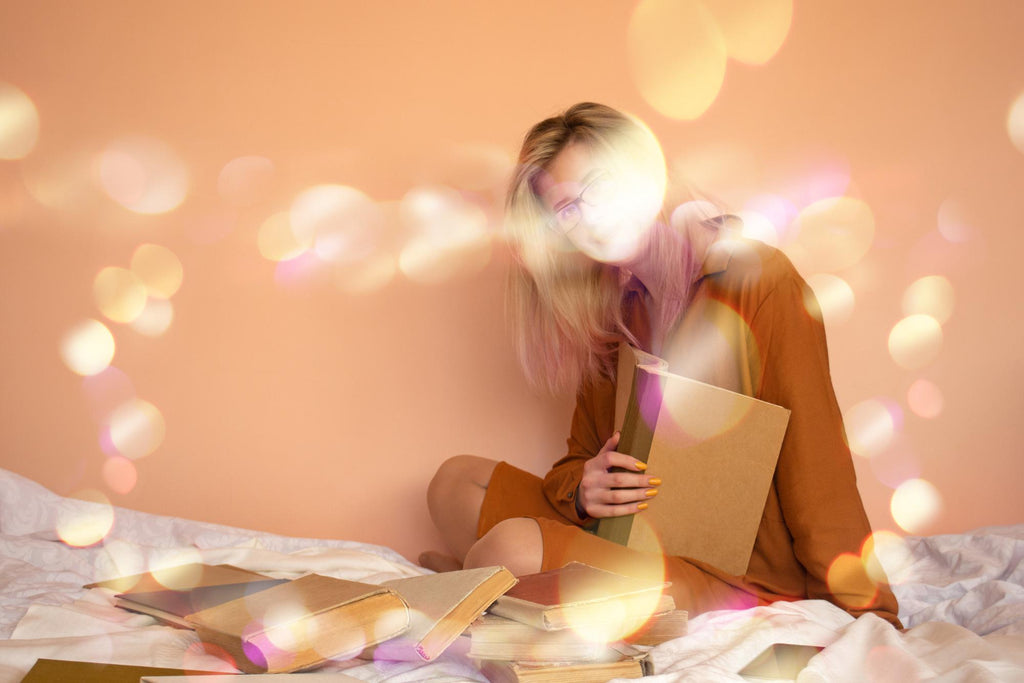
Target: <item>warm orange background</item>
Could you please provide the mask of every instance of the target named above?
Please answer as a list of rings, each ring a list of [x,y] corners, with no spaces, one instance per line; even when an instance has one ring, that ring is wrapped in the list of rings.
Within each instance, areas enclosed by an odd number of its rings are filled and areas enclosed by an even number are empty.
[[[381,206],[380,253],[398,256],[412,229],[401,219],[419,188],[452,188],[498,235],[502,185],[521,136],[532,122],[582,98],[605,102],[640,115],[662,139],[669,162],[741,211],[758,192],[785,197],[797,207],[833,188],[870,206],[875,226],[870,249],[857,263],[833,269],[855,292],[853,311],[827,321],[834,380],[842,409],[887,405],[895,418],[872,459],[856,458],[861,491],[875,528],[898,529],[888,509],[893,486],[918,476],[936,487],[944,507],[919,533],[957,532],[984,525],[1021,522],[1024,354],[1019,260],[1024,246],[1024,153],[1012,143],[1007,117],[1024,90],[1024,4],[1010,0],[983,3],[797,0],[781,46],[745,64],[732,58],[707,110],[695,120],[674,119],[640,84],[663,76],[671,93],[696,93],[711,25],[684,20],[696,3],[680,0],[657,36],[645,36],[633,2],[144,2],[100,2],[5,2],[0,13],[0,82],[21,89],[38,111],[39,139],[27,155],[0,164],[0,464],[66,494],[99,489],[116,505],[294,535],[343,538],[389,545],[410,556],[439,542],[426,514],[424,491],[432,471],[448,455],[470,451],[540,472],[562,453],[571,399],[537,397],[526,388],[513,359],[503,318],[504,249],[496,238],[443,259],[424,277],[396,268],[393,278],[359,294],[338,287],[325,263],[299,278],[274,275],[318,264],[315,256],[279,267],[256,248],[261,225],[312,185],[339,184],[360,189]],[[93,295],[93,280],[103,267],[125,267],[143,242],[167,246],[184,266],[171,326],[156,338],[104,318]],[[103,190],[100,156],[130,135],[163,142],[188,172],[188,191],[180,205],[152,216],[130,211]],[[935,358],[912,370],[895,363],[886,345],[908,286],[927,274],[946,277],[955,303]],[[167,432],[156,451],[135,461],[137,485],[105,478],[101,435],[113,406],[133,394],[158,408]],[[105,322],[117,341],[113,365],[132,388],[97,400],[85,388],[101,386],[69,371],[58,351],[66,333],[87,317]],[[243,155],[269,159],[247,198],[225,189],[224,165]],[[775,0],[707,1],[711,15],[785,17],[788,3]],[[921,417],[908,405],[908,388],[923,378],[944,398],[937,417]],[[669,35],[663,70],[652,74],[642,55]],[[952,241],[938,232],[952,208],[960,219]],[[691,49],[696,72],[672,65]]]

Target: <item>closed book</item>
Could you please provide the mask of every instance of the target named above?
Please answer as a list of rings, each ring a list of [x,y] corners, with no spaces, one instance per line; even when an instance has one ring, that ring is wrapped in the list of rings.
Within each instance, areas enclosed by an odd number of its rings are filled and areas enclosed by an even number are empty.
[[[516,661],[528,663],[615,661],[621,656],[608,642],[588,639],[574,629],[548,630],[540,629],[515,620],[487,613],[469,627],[470,646],[468,656],[475,659],[488,660]]]
[[[140,679],[150,675],[199,677],[216,676],[216,672],[210,672],[149,666],[113,664],[39,658],[22,680],[22,683],[138,683]]]
[[[165,590],[189,590],[196,587],[239,583],[255,580],[264,580],[270,578],[256,572],[227,564],[212,565],[200,563],[187,563],[85,584],[84,588],[106,588],[118,593],[151,592]]]
[[[287,582],[287,579],[255,578],[245,582],[196,587],[190,590],[173,590],[167,589],[158,591],[122,593],[114,596],[114,605],[125,609],[150,615],[168,624],[183,628],[191,628],[184,618],[191,614]]]
[[[403,599],[394,591],[386,587],[312,574],[190,615],[186,619],[203,641],[223,648],[234,660],[237,667],[248,673],[279,673],[311,668],[333,659],[346,659],[356,656],[365,648],[400,634],[409,627],[409,610]]]
[[[516,583],[516,578],[504,567],[485,567],[391,580],[382,584],[397,592],[410,607],[410,628],[399,636],[381,643],[373,649],[372,656],[377,659],[416,661],[430,661],[436,658],[478,618],[495,600]]]
[[[616,661],[605,662],[534,664],[491,660],[480,662],[480,670],[491,683],[605,683],[611,679],[626,678],[639,678],[654,673],[649,658],[646,654],[629,654]]]
[[[520,577],[519,582],[496,601],[489,612],[545,630],[557,630],[571,627],[586,632],[598,628],[604,640],[617,640],[621,634],[636,630],[654,614],[674,609],[674,601],[664,590],[668,583],[625,576],[578,562],[571,562],[560,568]],[[604,633],[604,627],[613,624],[616,633]]]
[[[657,496],[648,501],[649,508],[638,514],[600,519],[596,535],[639,550],[699,560],[735,575],[745,575],[789,420],[789,409],[666,371],[661,363],[651,362],[651,356],[622,345],[619,352],[618,387],[630,386],[626,407],[621,410],[621,435],[617,450],[647,463],[647,473],[662,479]]]

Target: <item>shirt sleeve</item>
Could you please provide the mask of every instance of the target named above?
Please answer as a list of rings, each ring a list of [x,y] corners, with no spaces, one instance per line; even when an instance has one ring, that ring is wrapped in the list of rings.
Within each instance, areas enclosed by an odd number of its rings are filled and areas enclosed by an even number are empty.
[[[776,481],[783,518],[792,536],[795,555],[807,572],[806,596],[837,602],[854,615],[870,611],[898,625],[896,599],[887,584],[873,585],[851,556],[844,558],[829,577],[834,562],[845,554],[858,555],[871,530],[856,484],[856,476],[830,374],[824,327],[817,304],[809,287],[790,265],[789,272],[765,298],[750,324],[760,347],[762,373],[759,398],[791,409],[791,417],[776,468]]]
[[[543,490],[550,503],[567,518],[580,525],[586,524],[591,518],[579,515],[576,505],[577,489],[582,477],[583,467],[587,460],[596,455],[614,431],[615,387],[611,378],[603,377],[599,379],[585,382],[577,393],[577,401],[572,420],[570,434],[567,440],[568,450],[566,455],[554,464],[543,480]]]

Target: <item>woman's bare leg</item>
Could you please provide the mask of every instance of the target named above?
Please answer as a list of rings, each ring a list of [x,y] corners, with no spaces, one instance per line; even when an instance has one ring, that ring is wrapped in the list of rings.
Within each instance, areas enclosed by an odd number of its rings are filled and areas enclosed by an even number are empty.
[[[480,512],[486,490],[497,461],[470,455],[459,455],[448,459],[441,465],[431,481],[427,493],[428,510],[434,523],[452,554],[450,557],[436,552],[426,552],[420,555],[420,565],[440,571],[454,569],[462,565],[467,553],[476,541]]]
[[[465,567],[503,566],[517,576],[539,572],[543,561],[543,537],[538,523],[532,518],[509,518],[498,523],[472,546],[465,558]]]

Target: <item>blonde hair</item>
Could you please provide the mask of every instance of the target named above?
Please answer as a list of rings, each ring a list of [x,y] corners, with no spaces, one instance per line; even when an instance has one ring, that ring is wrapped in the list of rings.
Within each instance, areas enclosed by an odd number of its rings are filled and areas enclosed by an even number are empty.
[[[517,356],[531,385],[558,391],[613,374],[614,349],[619,341],[638,342],[623,319],[624,274],[618,267],[584,258],[571,247],[565,237],[548,228],[550,217],[536,190],[535,181],[562,150],[572,143],[582,143],[595,152],[632,163],[659,165],[664,175],[664,161],[658,141],[641,122],[610,107],[584,101],[533,126],[525,136],[506,200],[505,221],[515,257],[509,276],[506,298]],[[689,247],[689,240],[668,239],[665,231],[672,228],[688,233],[692,226],[666,220],[664,208],[651,230],[639,257],[655,264],[654,272],[660,273],[663,281],[654,283],[666,296],[662,319],[653,322],[666,329],[684,309],[699,265]]]

